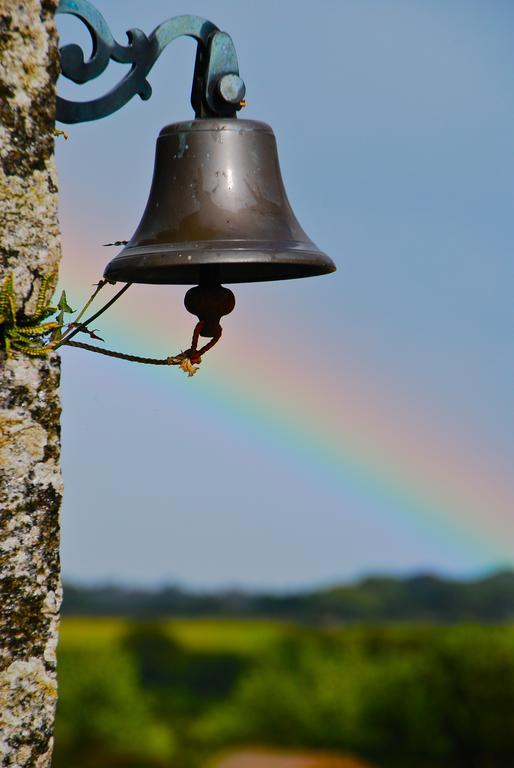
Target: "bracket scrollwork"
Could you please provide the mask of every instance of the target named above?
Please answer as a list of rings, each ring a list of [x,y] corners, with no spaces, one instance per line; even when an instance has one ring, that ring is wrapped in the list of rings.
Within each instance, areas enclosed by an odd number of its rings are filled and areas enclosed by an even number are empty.
[[[127,31],[128,45],[122,45],[115,40],[105,19],[95,6],[87,0],[60,0],[56,13],[73,15],[82,21],[91,35],[92,51],[90,58],[86,60],[82,48],[76,44],[65,45],[60,50],[62,75],[78,84],[86,83],[102,74],[111,60],[131,65],[130,70],[109,92],[94,100],[77,102],[57,96],[57,120],[64,123],[77,123],[100,119],[118,110],[137,94],[144,100],[150,99],[152,88],[146,77],[164,49],[174,40],[182,36],[192,37],[198,42],[191,101],[197,117],[220,116],[233,117],[243,104],[245,86],[239,75],[237,56],[232,40],[228,34],[220,31],[213,23],[200,17],[189,15],[178,16],[163,22],[148,36],[139,28]]]

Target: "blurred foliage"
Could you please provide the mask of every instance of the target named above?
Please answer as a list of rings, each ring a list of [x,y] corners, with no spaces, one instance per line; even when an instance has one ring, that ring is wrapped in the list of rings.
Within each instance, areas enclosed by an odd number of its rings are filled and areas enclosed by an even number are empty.
[[[99,652],[88,649],[86,640],[83,648],[70,651],[62,648],[59,654],[59,697],[56,727],[56,745],[53,764],[54,768],[68,768],[72,765],[84,768],[103,768],[121,766],[125,768],[162,767],[172,765],[171,758],[174,752],[174,735],[169,723],[165,725],[156,719],[144,690],[139,684],[133,660],[118,648]]]
[[[186,649],[176,640],[171,639],[157,623],[137,625],[130,629],[123,640],[123,646],[132,655],[140,684],[148,691],[153,692],[160,709],[164,700],[168,702],[167,709],[173,713],[179,712],[196,713],[203,711],[212,702],[216,702],[227,697],[234,687],[235,683],[246,665],[244,657],[230,652],[216,651],[209,652]]]
[[[392,577],[369,577],[355,583],[315,591],[281,594],[254,594],[233,591],[216,593],[192,593],[174,586],[151,591],[135,590],[117,587],[87,588],[69,585],[64,590],[63,615],[83,615],[126,616],[146,618],[167,616],[254,617],[278,618],[318,624],[345,621],[382,621],[415,620],[449,622],[474,621],[492,622],[514,620],[514,571],[496,572],[474,581],[457,581],[430,575],[416,575],[408,578]]]
[[[55,768],[121,767],[128,768],[197,768],[214,752],[232,745],[256,744],[353,752],[384,768],[501,768],[511,765],[514,752],[514,626],[353,625],[345,627],[318,629],[278,623],[274,626],[257,621],[218,620],[130,622],[110,620],[108,633],[99,621],[74,620],[69,632],[64,619],[60,660],[60,687]]]

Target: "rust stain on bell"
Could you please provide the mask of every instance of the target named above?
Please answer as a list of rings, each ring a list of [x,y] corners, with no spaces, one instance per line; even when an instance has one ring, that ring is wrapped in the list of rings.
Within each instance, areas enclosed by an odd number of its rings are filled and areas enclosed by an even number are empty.
[[[123,250],[106,266],[105,277],[116,281],[169,284],[234,283],[307,277],[333,272],[336,266],[308,237],[299,224],[288,201],[281,176],[274,134],[270,126],[261,122],[231,118],[196,120],[168,125],[162,130],[158,138],[153,181],[147,206],[136,232]]]

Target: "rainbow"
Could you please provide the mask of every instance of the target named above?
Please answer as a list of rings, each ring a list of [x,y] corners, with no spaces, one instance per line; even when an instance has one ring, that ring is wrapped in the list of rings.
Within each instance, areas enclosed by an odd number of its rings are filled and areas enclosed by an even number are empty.
[[[308,337],[300,344],[291,340],[291,328],[276,314],[260,320],[258,330],[245,332],[234,315],[226,319],[224,343],[205,358],[200,374],[183,386],[195,400],[195,407],[214,409],[235,428],[247,431],[295,464],[300,471],[314,473],[323,483],[371,509],[377,522],[400,532],[407,526],[415,529],[420,537],[431,536],[469,557],[479,556],[493,566],[513,562],[514,510],[514,488],[491,456],[481,455],[471,442],[444,429],[433,413],[422,414],[419,407],[400,403],[382,384],[379,373],[344,362],[346,356],[341,341],[337,363],[327,349],[319,351],[319,339]],[[188,346],[193,321],[181,305],[183,289],[135,285],[101,323],[111,346],[138,354],[166,356]],[[83,252],[82,246],[65,242],[66,255],[61,279],[73,301],[81,300],[102,272],[106,248],[92,258]],[[182,375],[175,369],[147,369],[149,383],[169,389],[169,378]],[[290,346],[286,357],[283,351],[286,336]],[[176,328],[176,340],[170,338],[169,328]],[[76,351],[64,350],[64,357],[75,355]]]

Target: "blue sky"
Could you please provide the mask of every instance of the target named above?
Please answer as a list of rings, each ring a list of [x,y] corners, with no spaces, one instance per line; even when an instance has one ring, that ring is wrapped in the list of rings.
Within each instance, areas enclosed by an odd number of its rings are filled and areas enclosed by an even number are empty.
[[[247,90],[246,118],[270,122],[276,134],[286,188],[297,217],[308,234],[339,266],[334,277],[237,287],[237,311],[225,321],[223,343],[206,358],[199,375],[190,381],[174,370],[156,371],[70,350],[63,352],[63,459],[66,489],[63,513],[63,571],[66,579],[153,584],[174,581],[196,586],[242,585],[284,588],[349,578],[365,572],[430,570],[467,575],[513,561],[514,551],[507,540],[509,509],[485,503],[473,516],[498,547],[470,543],[462,516],[453,536],[441,516],[421,521],[383,495],[358,486],[311,447],[328,434],[328,427],[315,432],[330,402],[343,444],[367,435],[372,450],[383,434],[408,435],[423,454],[416,465],[425,481],[451,443],[448,477],[439,481],[461,489],[469,480],[514,500],[513,318],[512,307],[514,224],[514,60],[512,3],[500,0],[353,0],[283,3],[237,1],[178,3],[97,2],[120,43],[127,28],[139,27],[148,33],[170,14],[193,13],[209,18],[233,36]],[[63,242],[63,282],[76,307],[114,252],[100,244],[131,237],[147,200],[156,136],[164,124],[192,117],[189,99],[194,57],[193,41],[179,40],[164,53],[149,77],[154,94],[148,103],[135,99],[118,113],[99,122],[68,127],[69,140],[58,144]],[[178,288],[136,289],[126,314],[113,313],[99,324],[109,345],[135,352],[168,353],[187,344],[191,319],[180,310],[183,292]],[[119,77],[123,67],[112,64],[110,72],[84,87],[60,81],[61,94],[83,100],[104,93]],[[298,405],[298,436],[278,418],[288,385],[304,359],[306,372],[295,377],[290,399],[312,403],[305,417]],[[170,311],[170,348],[163,349],[163,330],[152,336],[143,322],[146,300]],[[259,350],[251,381],[241,377],[241,339]],[[63,42],[88,41],[78,21],[59,18]],[[406,451],[391,449],[399,485],[407,484],[411,471]],[[350,390],[363,398],[360,408],[347,405]],[[380,422],[385,411],[390,419],[385,434]],[[284,347],[282,362],[277,368],[277,349]],[[276,388],[276,399],[260,395]],[[353,431],[343,434],[349,418]]]

